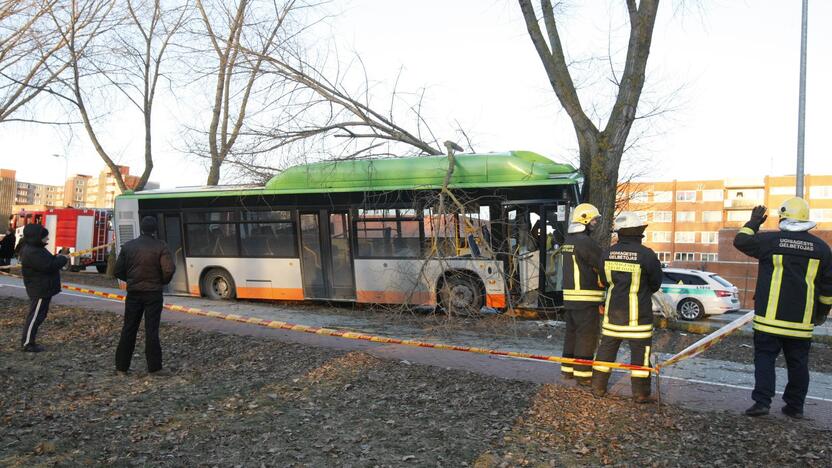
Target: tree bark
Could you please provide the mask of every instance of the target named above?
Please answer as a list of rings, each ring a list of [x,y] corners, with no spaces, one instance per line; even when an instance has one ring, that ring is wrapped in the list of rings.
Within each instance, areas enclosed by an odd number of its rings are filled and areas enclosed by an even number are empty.
[[[557,26],[557,17],[550,0],[541,0],[540,4],[546,35],[541,30],[536,12],[530,0],[518,0],[530,38],[537,52],[555,94],[572,121],[579,147],[580,170],[586,178],[581,199],[596,206],[603,215],[593,235],[603,245],[609,245],[610,231],[614,214],[620,164],[628,137],[636,115],[636,111],[645,81],[645,71],[650,49],[659,0],[643,0],[637,5],[635,0],[625,0],[630,22],[630,32],[624,71],[619,82],[616,99],[605,127],[601,130],[594,125],[582,107],[568,67]]]

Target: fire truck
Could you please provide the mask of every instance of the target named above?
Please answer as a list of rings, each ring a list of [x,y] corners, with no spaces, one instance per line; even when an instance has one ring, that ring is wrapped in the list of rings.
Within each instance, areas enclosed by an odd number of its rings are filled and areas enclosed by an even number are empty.
[[[13,215],[11,225],[15,232],[19,243],[22,239],[23,228],[28,224],[41,224],[50,232],[47,248],[53,254],[67,254],[90,249],[111,243],[113,239],[112,222],[112,210],[101,209],[55,208],[38,211],[21,211]],[[108,249],[104,248],[76,257],[71,257],[67,268],[71,271],[80,271],[89,266],[95,266],[100,273],[106,272]]]

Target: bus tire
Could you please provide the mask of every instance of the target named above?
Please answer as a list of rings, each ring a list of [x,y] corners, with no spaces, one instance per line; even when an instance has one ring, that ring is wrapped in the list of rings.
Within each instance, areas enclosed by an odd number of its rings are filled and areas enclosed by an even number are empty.
[[[236,298],[236,287],[233,278],[226,270],[215,268],[208,271],[203,277],[201,284],[201,291],[204,296],[213,300],[228,300]]]
[[[478,281],[469,275],[463,274],[454,274],[446,276],[439,289],[439,300],[440,306],[445,313],[456,315],[472,315],[479,314],[484,302],[482,288]]]

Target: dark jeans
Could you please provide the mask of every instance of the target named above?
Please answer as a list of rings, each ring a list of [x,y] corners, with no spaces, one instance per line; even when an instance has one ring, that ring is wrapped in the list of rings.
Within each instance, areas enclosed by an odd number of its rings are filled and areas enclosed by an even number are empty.
[[[22,336],[22,346],[24,346],[36,343],[36,337],[40,326],[45,320],[47,316],[51,298],[30,298],[30,305]]]
[[[160,318],[163,305],[163,297],[162,292],[128,292],[125,304],[125,311],[124,322],[116,354],[116,370],[121,371],[129,370],[132,357],[135,347],[136,337],[143,315],[145,324],[145,352],[147,363],[147,368],[150,373],[162,369],[162,353],[159,335]]]
[[[769,407],[775,394],[775,362],[782,349],[787,364],[788,374],[788,382],[785,388],[783,399],[788,406],[796,410],[802,411],[810,380],[808,364],[811,340],[783,337],[755,331],[754,338],[755,387],[752,393],[752,399],[759,404]]]
[[[563,357],[592,360],[598,343],[598,337],[600,329],[600,316],[597,303],[578,308],[567,309],[565,313],[566,327],[563,351]],[[578,365],[572,366],[567,364],[561,366],[561,370],[568,373],[571,371],[576,378],[590,378],[592,374],[591,366]]]

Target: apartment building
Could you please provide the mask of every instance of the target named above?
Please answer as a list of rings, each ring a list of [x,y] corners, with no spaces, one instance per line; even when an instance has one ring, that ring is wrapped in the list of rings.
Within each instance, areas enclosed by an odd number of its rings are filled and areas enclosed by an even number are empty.
[[[63,205],[78,208],[87,208],[87,204],[86,200],[87,196],[87,188],[92,177],[88,175],[76,174],[67,179],[64,186],[63,197]]]
[[[15,205],[41,205],[49,207],[58,207],[63,205],[64,191],[62,186],[51,185],[22,182],[16,182],[16,188]]]
[[[795,176],[768,176],[761,178],[684,181],[631,182],[621,186],[622,208],[638,212],[650,223],[646,232],[645,244],[655,250],[663,262],[719,262],[720,229],[737,229],[747,222],[754,206],[763,205],[769,207],[771,214],[763,229],[777,229],[777,209],[783,201],[795,195]],[[832,175],[807,175],[804,180],[805,190],[804,196],[810,204],[812,220],[817,221],[819,229],[826,230],[832,229]]]
[[[3,234],[8,227],[9,218],[12,213],[12,208],[14,204],[15,200],[17,186],[16,185],[16,171],[7,169],[0,169],[0,228]]]
[[[108,168],[99,173],[98,177],[90,177],[86,182],[85,202],[87,208],[112,208],[114,205],[114,198],[122,193],[113,174]],[[128,189],[134,189],[140,181],[140,176],[130,175],[128,166],[119,166],[119,170]],[[160,187],[158,183],[149,181],[145,185],[144,189],[156,189]]]

